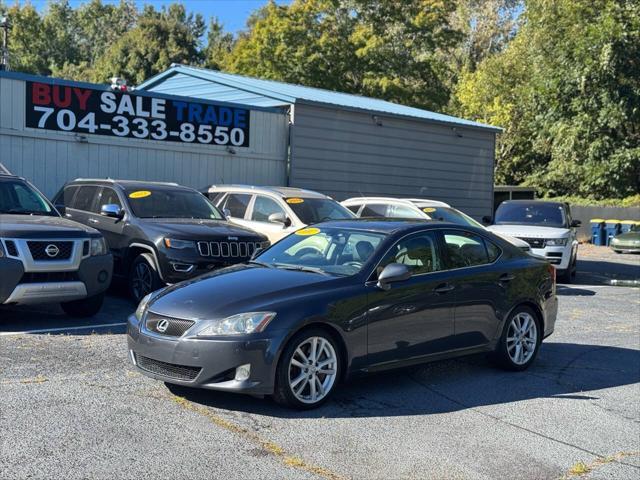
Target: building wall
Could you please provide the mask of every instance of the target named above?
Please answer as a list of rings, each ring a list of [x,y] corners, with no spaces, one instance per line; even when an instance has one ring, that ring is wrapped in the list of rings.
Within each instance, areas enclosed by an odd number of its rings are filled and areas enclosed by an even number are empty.
[[[491,131],[462,127],[453,128],[445,125],[379,115],[380,127],[376,124],[371,114],[353,111],[333,109],[297,103],[294,108],[291,136],[291,156],[290,185],[320,191],[340,200],[355,196],[386,196],[427,198],[444,201],[476,218],[492,214],[495,134]]]
[[[0,76],[0,160],[12,173],[26,177],[47,195],[52,197],[65,182],[78,177],[88,177],[172,181],[196,188],[215,183],[247,183],[283,185],[286,181],[286,166],[288,143],[288,119],[286,114],[255,110],[251,111],[251,129],[249,148],[234,147],[236,154],[229,153],[226,147],[215,145],[198,145],[111,137],[87,134],[80,136],[74,133],[41,130],[25,128],[25,81]]]

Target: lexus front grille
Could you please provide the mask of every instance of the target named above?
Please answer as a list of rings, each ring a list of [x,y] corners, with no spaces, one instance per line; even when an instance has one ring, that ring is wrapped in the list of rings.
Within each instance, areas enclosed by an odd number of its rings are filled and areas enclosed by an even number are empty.
[[[151,332],[158,334],[167,336],[180,337],[190,328],[196,323],[192,320],[179,319],[167,317],[150,312],[148,312],[146,320],[146,328]]]

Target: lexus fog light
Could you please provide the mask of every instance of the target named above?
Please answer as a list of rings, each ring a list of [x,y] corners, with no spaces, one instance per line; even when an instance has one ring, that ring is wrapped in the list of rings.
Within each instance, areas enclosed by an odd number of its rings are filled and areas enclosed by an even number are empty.
[[[250,376],[250,364],[246,364],[240,366],[236,368],[235,379],[235,380],[239,381],[243,381],[247,380]]]

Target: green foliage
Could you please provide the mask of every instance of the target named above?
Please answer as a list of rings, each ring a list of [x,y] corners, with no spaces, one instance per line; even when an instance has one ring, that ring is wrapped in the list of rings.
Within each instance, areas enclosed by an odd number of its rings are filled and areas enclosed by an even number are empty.
[[[637,61],[640,56],[640,11],[634,1],[616,0],[529,0],[520,32],[502,53],[488,58],[480,64],[477,70],[463,75],[455,93],[460,114],[506,127],[499,143],[496,179],[498,183],[533,186],[546,195],[574,194],[588,198],[622,197],[639,191],[640,170],[640,71]]]
[[[0,1],[0,12],[10,17],[10,66],[13,70],[102,83],[117,74],[135,85],[178,62],[385,99],[395,102],[450,113],[504,127],[497,145],[496,183],[532,186],[546,196],[572,195],[590,199],[627,197],[640,191],[640,9],[636,0],[294,0],[285,6],[270,1],[250,15],[245,30],[236,35],[227,32],[216,18],[210,19],[208,29],[202,16],[189,14],[180,2],[157,10],[147,5],[140,11],[133,0],[121,0],[116,4],[90,0],[72,9],[69,0],[51,0],[40,14],[29,2],[12,3]]]
[[[608,198],[595,200],[576,196],[567,196],[544,198],[544,200],[566,202],[573,206],[591,206],[624,207],[640,207],[640,193],[623,198]]]
[[[248,32],[240,36],[233,49],[224,62],[224,67],[232,72],[377,97],[401,103],[430,108],[442,108],[448,102],[448,92],[445,80],[447,74],[446,65],[438,53],[452,49],[460,39],[458,33],[449,26],[449,18],[456,5],[452,0],[421,0],[410,2],[359,0],[295,0],[290,6],[279,6],[271,1],[250,19]]]

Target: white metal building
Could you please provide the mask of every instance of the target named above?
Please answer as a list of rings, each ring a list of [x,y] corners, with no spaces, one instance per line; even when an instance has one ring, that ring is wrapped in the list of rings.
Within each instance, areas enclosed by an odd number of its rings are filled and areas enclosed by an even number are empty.
[[[86,176],[175,181],[198,188],[208,184],[231,183],[295,186],[319,191],[340,199],[359,195],[431,198],[447,202],[477,218],[492,214],[495,136],[500,129],[471,121],[370,98],[177,65],[141,84],[134,93],[113,93],[108,86],[89,85],[10,73],[0,73],[0,159],[9,169],[28,178],[49,195],[56,191],[67,179]],[[159,121],[149,114],[154,98],[165,102],[161,124],[175,136],[161,139],[132,126]],[[91,120],[82,122],[88,112],[94,111],[104,129],[92,127]],[[40,129],[42,117],[42,108],[54,109]],[[71,87],[72,105],[62,92],[61,87]],[[42,92],[33,83],[49,84],[52,90]],[[229,123],[222,111],[231,110],[234,121]],[[131,129],[121,137],[123,118]],[[122,95],[131,97],[122,108]],[[101,101],[101,91],[110,93]],[[211,140],[206,130],[216,135]],[[75,87],[81,94],[73,97]],[[53,86],[59,87],[55,98]]]

